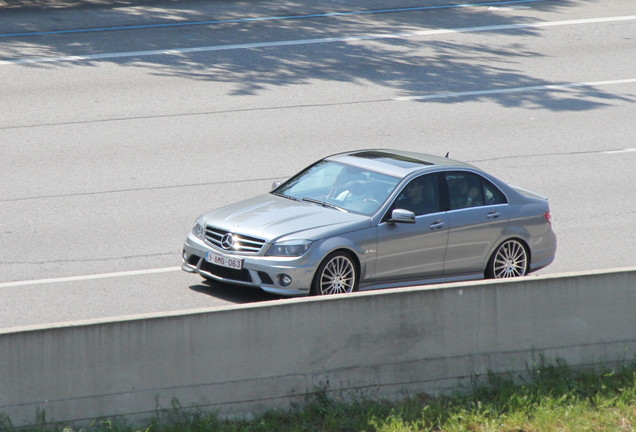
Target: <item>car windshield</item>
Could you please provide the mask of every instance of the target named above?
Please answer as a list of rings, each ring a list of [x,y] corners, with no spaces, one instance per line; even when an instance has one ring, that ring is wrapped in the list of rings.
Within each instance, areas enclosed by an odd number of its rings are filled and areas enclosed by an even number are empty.
[[[345,164],[323,160],[311,166],[278,187],[272,193],[315,204],[319,204],[339,210],[367,215],[375,213],[387,199],[401,179],[391,176]]]

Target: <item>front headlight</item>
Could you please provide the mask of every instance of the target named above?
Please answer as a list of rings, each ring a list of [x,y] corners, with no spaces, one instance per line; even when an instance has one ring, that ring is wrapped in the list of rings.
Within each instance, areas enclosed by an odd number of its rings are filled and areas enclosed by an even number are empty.
[[[276,243],[271,246],[267,251],[266,256],[283,256],[294,257],[303,255],[307,251],[311,245],[313,241],[305,240],[292,240],[290,241],[285,241]]]
[[[206,239],[205,238],[205,230],[202,224],[198,219],[197,221],[192,229],[192,234],[196,237],[202,240]]]

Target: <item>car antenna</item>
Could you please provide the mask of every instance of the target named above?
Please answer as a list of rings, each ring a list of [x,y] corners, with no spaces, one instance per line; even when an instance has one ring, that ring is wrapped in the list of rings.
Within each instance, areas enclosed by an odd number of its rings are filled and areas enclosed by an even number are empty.
[[[447,152],[445,156],[445,158],[449,158],[449,153],[451,152]]]

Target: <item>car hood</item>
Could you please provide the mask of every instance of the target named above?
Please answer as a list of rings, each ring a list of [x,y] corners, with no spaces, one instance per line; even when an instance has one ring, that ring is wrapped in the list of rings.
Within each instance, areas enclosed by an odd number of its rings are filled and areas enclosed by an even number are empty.
[[[206,225],[237,233],[263,238],[267,240],[277,240],[282,237],[298,234],[294,237],[310,240],[315,240],[331,235],[335,231],[349,231],[368,227],[370,223],[370,218],[359,214],[348,213],[314,204],[296,201],[271,194],[265,194],[222,207],[202,216],[202,222]]]

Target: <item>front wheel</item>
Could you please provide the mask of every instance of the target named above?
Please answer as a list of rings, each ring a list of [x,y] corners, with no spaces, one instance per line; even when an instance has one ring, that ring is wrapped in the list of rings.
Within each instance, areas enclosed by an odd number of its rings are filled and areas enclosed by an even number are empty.
[[[335,252],[327,256],[318,268],[311,287],[311,295],[326,295],[352,292],[357,290],[358,286],[358,277],[356,267],[351,257],[347,254],[343,252]]]
[[[507,240],[499,246],[491,258],[486,271],[486,277],[496,279],[523,276],[527,273],[528,263],[528,254],[523,244],[517,240]]]

